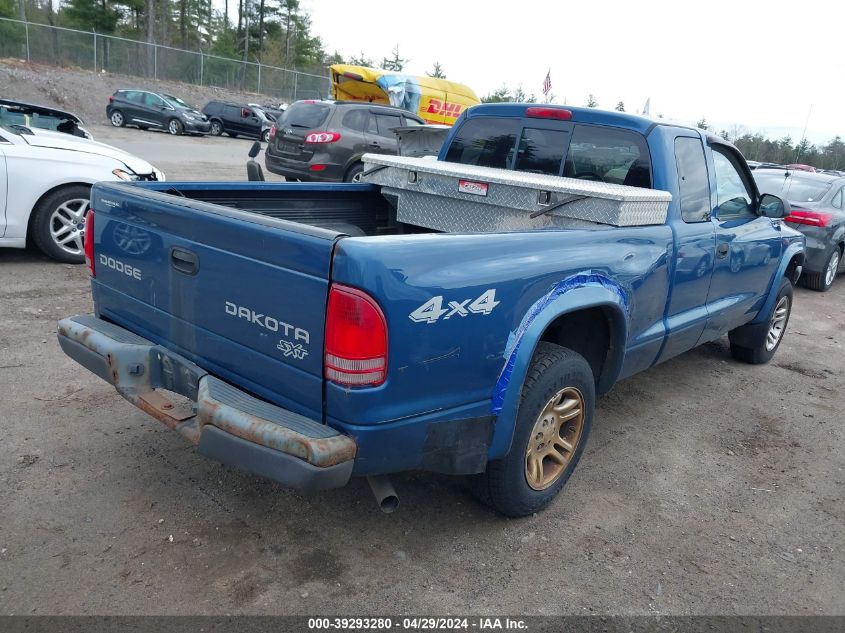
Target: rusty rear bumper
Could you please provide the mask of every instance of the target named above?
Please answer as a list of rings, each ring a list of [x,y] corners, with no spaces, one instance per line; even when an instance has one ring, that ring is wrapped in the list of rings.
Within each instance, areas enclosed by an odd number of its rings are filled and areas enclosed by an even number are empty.
[[[291,487],[307,489],[322,489],[343,486],[351,476],[357,446],[353,439],[323,424],[256,398],[209,374],[187,359],[120,327],[90,315],[81,315],[61,320],[58,325],[58,341],[67,355],[114,386],[124,398],[182,435],[197,447],[198,452],[226,464],[273,479]],[[191,410],[185,411],[156,389],[164,389],[179,394],[194,402]]]

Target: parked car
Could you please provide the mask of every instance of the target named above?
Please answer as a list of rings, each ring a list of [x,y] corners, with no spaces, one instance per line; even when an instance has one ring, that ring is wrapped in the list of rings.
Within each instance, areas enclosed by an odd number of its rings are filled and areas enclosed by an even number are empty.
[[[209,133],[210,127],[207,117],[180,98],[170,95],[141,90],[117,90],[109,99],[106,112],[111,124],[116,127],[122,127],[127,124],[135,126],[142,130],[153,128],[165,130],[173,135],[190,134],[201,135]]]
[[[786,198],[792,206],[792,211],[785,221],[806,235],[806,257],[802,282],[809,288],[823,292],[829,290],[845,263],[843,256],[845,249],[845,177],[820,173],[758,169],[753,172],[760,192],[772,193]]]
[[[84,138],[38,128],[21,128],[17,126],[0,126],[0,237],[0,247],[24,248],[29,238],[49,257],[66,263],[80,263],[84,261],[83,240],[86,215],[88,210],[91,184],[100,181],[164,181],[164,174],[145,161],[113,147]]]
[[[203,109],[203,113],[209,121],[210,127],[210,135],[219,136],[225,133],[232,137],[243,136],[258,139],[267,143],[273,123],[260,108],[221,101],[210,101]]]
[[[83,121],[75,114],[55,108],[6,99],[0,99],[0,125],[11,126],[21,126],[29,128],[41,128],[60,132],[84,138],[92,138],[91,134],[82,127]]]
[[[520,104],[487,104],[461,114],[438,159],[368,155],[368,184],[343,185],[268,183],[142,183],[132,186],[95,184],[88,245],[95,314],[67,317],[57,325],[59,343],[70,357],[116,387],[122,396],[196,445],[200,454],[297,488],[343,487],[352,476],[366,476],[383,508],[395,507],[396,497],[385,475],[415,469],[471,476],[477,496],[507,516],[525,516],[544,508],[561,490],[583,453],[595,412],[596,398],[622,379],[727,334],[732,355],[743,362],[764,363],[772,359],[784,337],[792,306],[793,284],[802,266],[804,236],[782,223],[789,204],[775,195],[760,195],[740,153],[723,139],[692,129],[618,112]],[[331,117],[362,116],[362,129],[384,110],[320,103],[294,118],[325,135],[340,134]],[[110,235],[129,229],[146,232],[150,247],[135,255],[113,246]],[[677,266],[688,247],[707,260],[704,269]],[[729,256],[732,247],[752,253],[735,268]],[[194,407],[170,403],[167,391],[190,398]],[[642,434],[654,433],[646,416],[638,422]]]
[[[422,119],[400,108],[359,102],[303,100],[290,105],[282,118],[271,131],[268,146],[265,152],[265,165],[269,171],[283,176],[289,180],[318,181],[358,181],[363,170],[361,159],[364,153],[398,154],[398,141],[392,129],[405,126],[425,124]]]
[[[288,104],[283,102],[279,104],[267,104],[263,105],[254,103],[249,103],[248,105],[253,107],[260,108],[269,119],[274,122],[278,120],[281,117],[288,106]]]

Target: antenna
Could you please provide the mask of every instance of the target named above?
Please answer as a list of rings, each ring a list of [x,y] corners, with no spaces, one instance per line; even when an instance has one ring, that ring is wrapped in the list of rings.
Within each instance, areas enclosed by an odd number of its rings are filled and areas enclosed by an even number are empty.
[[[804,142],[806,138],[806,133],[809,121],[813,107],[813,104],[810,104],[801,139],[799,142],[796,157],[794,162],[797,164],[801,153],[801,149]]]

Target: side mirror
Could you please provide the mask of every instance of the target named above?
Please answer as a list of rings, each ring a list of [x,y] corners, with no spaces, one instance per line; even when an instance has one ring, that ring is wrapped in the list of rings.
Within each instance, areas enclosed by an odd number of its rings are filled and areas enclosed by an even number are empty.
[[[255,141],[249,151],[249,158],[253,159],[260,153],[261,149],[261,142]]]
[[[761,196],[758,203],[758,208],[759,214],[765,217],[776,219],[784,218],[790,215],[791,211],[791,206],[787,200],[779,196],[766,193]]]

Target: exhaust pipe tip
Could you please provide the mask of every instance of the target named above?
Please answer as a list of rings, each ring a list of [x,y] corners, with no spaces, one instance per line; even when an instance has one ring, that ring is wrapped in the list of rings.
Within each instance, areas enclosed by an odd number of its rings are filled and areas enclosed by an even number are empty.
[[[366,477],[377,503],[382,512],[388,514],[392,513],[399,507],[399,499],[389,479],[386,475]]]

